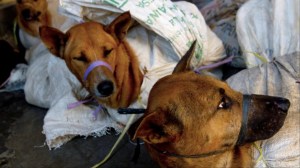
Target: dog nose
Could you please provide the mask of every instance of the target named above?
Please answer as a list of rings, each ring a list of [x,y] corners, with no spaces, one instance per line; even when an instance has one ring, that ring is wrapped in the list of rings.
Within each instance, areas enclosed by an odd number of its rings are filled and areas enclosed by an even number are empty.
[[[266,110],[275,113],[286,115],[290,106],[290,102],[288,99],[281,97],[270,96],[262,95],[256,95],[252,94],[251,97],[251,102],[252,108],[258,111],[264,111]]]
[[[279,110],[282,112],[287,113],[288,110],[290,106],[290,102],[289,100],[284,98],[280,98],[280,99],[274,101],[274,106]]]
[[[270,108],[270,109],[274,109],[280,113],[285,114],[287,114],[288,110],[290,106],[290,101],[288,99],[277,97],[268,97],[267,101],[265,101],[266,106]]]
[[[101,95],[106,97],[112,94],[113,92],[114,87],[112,82],[107,80],[102,82],[97,86],[97,88],[98,90]]]
[[[30,20],[30,16],[31,18],[30,13],[30,9],[24,9],[21,14],[22,14],[22,17],[26,20]]]
[[[39,10],[36,14],[36,17],[40,16],[42,14]]]

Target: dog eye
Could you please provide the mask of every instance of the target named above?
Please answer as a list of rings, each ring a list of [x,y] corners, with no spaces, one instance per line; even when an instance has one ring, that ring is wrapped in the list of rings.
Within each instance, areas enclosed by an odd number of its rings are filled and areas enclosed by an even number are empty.
[[[105,49],[103,54],[104,56],[105,57],[106,57],[111,53],[112,49],[106,50],[108,49]]]
[[[218,109],[227,109],[231,107],[232,103],[229,97],[225,96],[223,96],[218,106]]]
[[[87,62],[87,61],[86,57],[82,56],[78,56],[80,57],[74,57],[73,59],[77,61],[86,62]]]

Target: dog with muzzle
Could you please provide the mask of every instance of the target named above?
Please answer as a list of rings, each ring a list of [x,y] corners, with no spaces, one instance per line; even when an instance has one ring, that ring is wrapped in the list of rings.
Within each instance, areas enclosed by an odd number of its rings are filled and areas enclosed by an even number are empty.
[[[208,167],[228,167],[232,168],[241,167],[254,167],[253,156],[253,142],[270,138],[280,130],[284,123],[290,104],[289,100],[284,98],[261,95],[245,95],[230,88],[226,83],[209,76],[201,75],[189,70],[189,61],[194,52],[193,46],[189,51],[181,60],[176,67],[172,75],[167,76],[159,80],[153,87],[150,93],[147,107],[145,115],[135,123],[132,127],[131,133],[134,139],[140,138],[144,141],[151,156],[162,167],[170,168],[177,167],[183,168]]]
[[[143,76],[140,70],[139,63],[134,52],[132,50],[125,38],[126,33],[133,23],[129,13],[128,12],[121,15],[113,21],[110,25],[106,26],[96,22],[87,22],[76,25],[64,33],[55,28],[44,26],[40,27],[40,36],[45,45],[53,55],[65,60],[67,65],[70,70],[90,93],[102,105],[117,109],[117,108],[128,107],[132,102],[136,101],[140,92],[141,85],[143,80]]]

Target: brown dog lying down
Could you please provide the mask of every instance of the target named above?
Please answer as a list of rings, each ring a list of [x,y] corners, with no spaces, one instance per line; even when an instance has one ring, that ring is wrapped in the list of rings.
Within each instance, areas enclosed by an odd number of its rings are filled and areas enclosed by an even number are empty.
[[[77,25],[73,27],[65,33],[62,32],[54,28],[44,26],[40,28],[40,36],[42,40],[51,53],[65,60],[66,63],[71,72],[75,75],[85,88],[97,99],[100,104],[113,108],[126,107],[136,100],[140,92],[140,88],[143,80],[143,76],[140,70],[139,64],[135,54],[125,39],[127,31],[133,23],[129,13],[123,13],[108,26],[104,26],[99,23],[93,22],[88,22]]]
[[[199,167],[253,167],[252,156],[252,142],[269,138],[273,136],[283,125],[290,104],[288,100],[284,98],[256,95],[244,95],[232,89],[225,83],[208,76],[200,75],[191,71],[185,72],[189,64],[189,56],[193,55],[193,49],[189,49],[191,50],[184,56],[175,69],[173,74],[165,77],[161,79],[155,84],[150,93],[147,109],[145,114],[135,125],[136,130],[133,138],[139,138],[145,141],[148,150],[152,158],[159,163],[160,167],[188,167],[192,168]]]

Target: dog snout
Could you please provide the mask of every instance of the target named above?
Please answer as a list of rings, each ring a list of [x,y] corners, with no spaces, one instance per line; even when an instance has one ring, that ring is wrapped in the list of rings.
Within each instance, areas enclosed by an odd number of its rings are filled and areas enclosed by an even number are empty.
[[[287,113],[290,106],[290,101],[288,99],[282,98],[278,98],[278,100],[275,100],[274,103],[275,108],[276,108],[282,112],[285,113]]]
[[[290,106],[290,102],[288,99],[281,97],[270,96],[262,95],[252,95],[252,101],[256,108],[263,109],[270,111],[277,112],[277,113],[286,115]]]
[[[21,12],[23,18],[25,19],[23,20],[30,20],[31,18],[31,14],[30,9],[27,8],[27,9],[22,10],[22,14]]]
[[[106,80],[104,81],[99,84],[98,83],[97,89],[98,91],[101,95],[102,96],[106,97],[111,95],[113,93],[114,87],[113,82]]]

